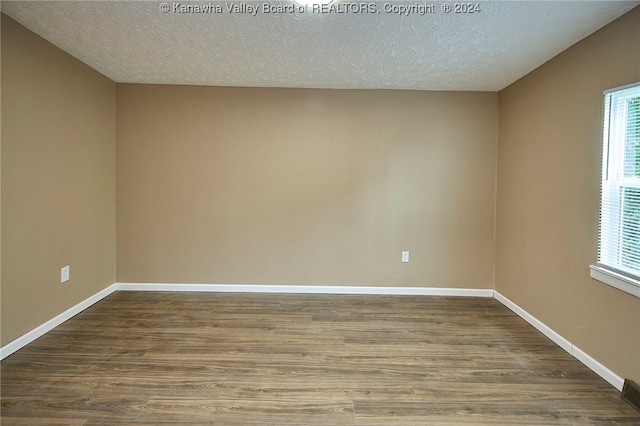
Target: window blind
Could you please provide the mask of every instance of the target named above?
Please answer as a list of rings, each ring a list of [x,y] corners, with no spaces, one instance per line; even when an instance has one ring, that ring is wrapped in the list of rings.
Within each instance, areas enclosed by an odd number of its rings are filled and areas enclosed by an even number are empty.
[[[598,266],[606,268],[640,281],[640,84],[605,93],[604,105],[603,154],[598,258]]]

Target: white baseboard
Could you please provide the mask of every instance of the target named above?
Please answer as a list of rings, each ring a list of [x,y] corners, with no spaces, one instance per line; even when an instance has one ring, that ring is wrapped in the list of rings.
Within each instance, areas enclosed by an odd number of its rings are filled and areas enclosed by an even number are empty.
[[[494,291],[494,297],[504,305],[541,332],[559,346],[581,362],[620,391],[621,391],[625,380],[583,351],[532,315],[504,296],[497,291]]]
[[[542,333],[563,349],[572,355],[572,349],[573,345],[566,339],[523,309],[519,306],[504,296],[497,291],[494,291],[494,297],[504,305],[526,321],[531,325]]]
[[[305,294],[337,294],[382,295],[416,295],[439,296],[480,297],[492,298],[494,294],[493,289],[442,288],[422,287],[380,287],[358,286],[312,286],[290,285],[259,285],[237,284],[184,284],[162,283],[116,283],[118,291],[156,291],[179,292],[225,292],[248,293],[282,293]]]
[[[179,292],[219,292],[319,294],[403,295],[477,297],[495,298],[515,313],[616,388],[621,391],[623,386],[624,380],[620,377],[529,313],[497,291],[490,289],[447,288],[415,287],[376,287],[354,286],[316,286],[282,285],[192,284],[150,283],[115,283],[11,342],[0,349],[0,360],[5,358],[115,291],[156,291]]]
[[[571,354],[585,365],[620,391],[622,391],[624,383],[624,379],[616,374],[605,366],[574,345]]]
[[[0,348],[0,361],[48,332],[102,299],[117,290],[116,284],[113,284],[102,290],[60,314]]]

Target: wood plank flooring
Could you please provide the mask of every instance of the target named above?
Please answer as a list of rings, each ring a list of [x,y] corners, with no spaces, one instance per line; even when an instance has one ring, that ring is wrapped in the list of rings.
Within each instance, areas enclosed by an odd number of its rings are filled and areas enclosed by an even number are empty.
[[[640,415],[620,399],[619,392],[494,299],[400,296],[302,295],[116,292],[1,362],[1,425],[121,425],[125,424],[250,425],[554,425],[619,424],[640,425]]]

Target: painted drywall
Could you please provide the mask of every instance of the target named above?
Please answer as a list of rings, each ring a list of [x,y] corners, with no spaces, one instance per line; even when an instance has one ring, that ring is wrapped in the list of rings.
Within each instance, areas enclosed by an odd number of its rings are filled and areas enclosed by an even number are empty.
[[[143,85],[118,85],[117,224],[118,282],[403,286],[493,288],[494,203],[498,97],[496,93],[468,93],[232,88]],[[401,263],[402,250],[410,251],[410,263]]]
[[[1,260],[2,256],[2,238],[1,227],[2,219],[2,198],[0,194],[0,309],[2,306],[2,264]],[[1,160],[2,144],[2,133],[1,129],[2,119],[2,109],[0,105],[0,190],[2,186],[1,183],[2,170],[1,166],[2,162]],[[1,44],[2,36],[2,19],[0,19],[0,83],[2,80],[1,76],[2,64]],[[1,336],[2,332],[2,324],[1,311],[0,313],[0,348],[2,345],[2,340]],[[0,86],[0,100],[2,99],[1,92],[1,83]]]
[[[599,183],[601,166],[603,90],[640,81],[640,7],[632,11],[574,46],[499,93],[500,106],[498,164],[496,279],[496,289],[619,375],[640,382],[640,300],[590,278],[588,266],[596,261],[598,225]]]
[[[115,282],[115,231],[116,84],[29,31],[2,14],[2,79],[1,86],[2,98],[1,217],[2,255],[1,341],[4,345]],[[71,280],[60,285],[60,267],[70,265]]]

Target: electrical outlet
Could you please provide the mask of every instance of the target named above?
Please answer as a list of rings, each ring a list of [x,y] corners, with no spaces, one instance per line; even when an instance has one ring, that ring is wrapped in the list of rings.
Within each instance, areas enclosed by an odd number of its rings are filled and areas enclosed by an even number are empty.
[[[409,251],[402,251],[402,256],[401,258],[403,263],[408,263],[409,261]]]
[[[60,282],[63,283],[69,280],[70,278],[70,265],[69,267],[68,265],[62,268],[61,269],[61,275]]]

